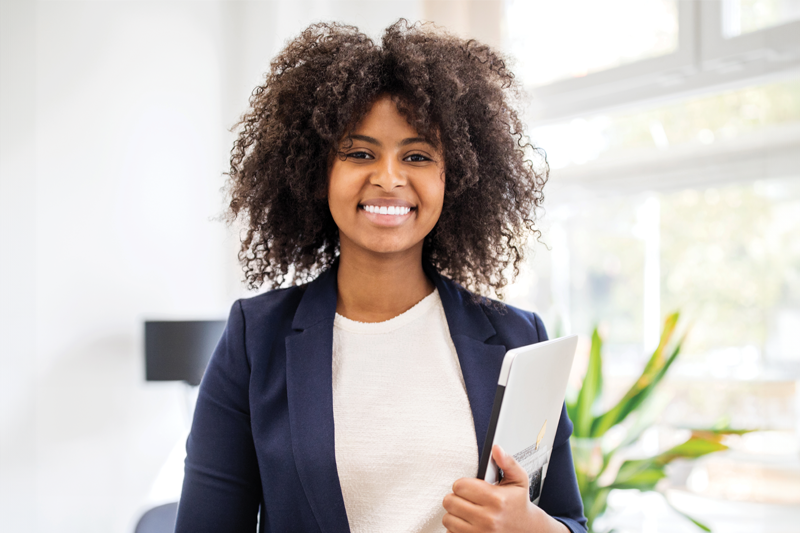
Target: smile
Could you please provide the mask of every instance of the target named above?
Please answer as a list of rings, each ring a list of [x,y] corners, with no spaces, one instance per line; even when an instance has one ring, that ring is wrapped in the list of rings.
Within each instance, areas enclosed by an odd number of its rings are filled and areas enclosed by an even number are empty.
[[[400,216],[407,215],[413,209],[408,207],[394,206],[381,206],[368,205],[364,206],[358,206],[369,213],[383,215],[387,215]]]

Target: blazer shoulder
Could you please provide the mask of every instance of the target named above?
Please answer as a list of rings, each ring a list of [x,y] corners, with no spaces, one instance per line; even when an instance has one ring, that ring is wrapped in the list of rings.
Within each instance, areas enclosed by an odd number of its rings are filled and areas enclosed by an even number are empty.
[[[266,354],[271,353],[271,348],[278,338],[288,335],[292,330],[291,326],[293,318],[305,291],[305,285],[273,290],[254,296],[236,300],[232,306],[226,329],[229,336],[239,351],[244,353],[250,368],[259,360],[264,360]]]
[[[240,305],[246,322],[264,323],[262,321],[274,321],[288,316],[290,322],[307,287],[306,284],[285,288],[275,289],[258,295],[239,299],[233,306]]]
[[[509,339],[513,345],[520,346],[548,340],[546,329],[539,315],[535,312],[524,310],[514,306],[488,299],[484,299],[480,304],[481,308],[497,332],[497,337]]]
[[[438,275],[441,284],[440,288],[448,293],[448,301],[452,302],[452,309],[461,317],[470,317],[471,324],[481,324],[482,320],[474,321],[475,313],[484,315],[494,330],[494,334],[485,341],[491,344],[503,344],[509,349],[546,340],[548,339],[544,325],[539,315],[533,312],[487,298],[477,296],[456,282],[442,275]]]

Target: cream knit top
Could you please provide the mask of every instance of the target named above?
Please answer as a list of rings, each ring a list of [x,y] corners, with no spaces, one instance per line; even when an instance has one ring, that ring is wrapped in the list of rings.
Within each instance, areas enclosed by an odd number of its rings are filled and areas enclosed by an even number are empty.
[[[333,400],[336,464],[350,527],[353,532],[444,532],[442,500],[457,478],[476,476],[478,455],[474,425],[462,374],[439,295],[436,290],[411,309],[388,321],[377,323],[355,322],[337,314],[334,323],[333,354]]]

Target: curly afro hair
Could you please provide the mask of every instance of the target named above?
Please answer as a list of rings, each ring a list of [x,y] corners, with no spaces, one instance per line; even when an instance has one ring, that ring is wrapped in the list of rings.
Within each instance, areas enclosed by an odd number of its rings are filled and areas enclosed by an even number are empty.
[[[512,104],[519,92],[513,76],[499,53],[473,40],[465,41],[426,24],[410,24],[403,18],[386,30],[379,46],[355,27],[332,23],[315,24],[307,28],[274,59],[264,82],[251,93],[250,108],[237,125],[239,132],[231,152],[228,191],[230,198],[228,221],[242,220],[246,227],[239,256],[249,288],[305,283],[335,261],[339,248],[338,230],[327,206],[328,172],[344,137],[368,111],[378,96],[390,95],[412,127],[443,150],[446,184],[442,215],[423,243],[423,257],[442,273],[478,294],[502,296],[502,288],[518,274],[528,236],[540,237],[535,221],[549,171],[545,157],[525,140],[521,119]]]

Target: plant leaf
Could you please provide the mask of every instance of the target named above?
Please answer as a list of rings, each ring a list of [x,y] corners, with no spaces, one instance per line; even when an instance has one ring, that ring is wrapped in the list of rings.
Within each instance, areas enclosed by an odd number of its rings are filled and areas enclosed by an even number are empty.
[[[711,453],[728,449],[728,447],[718,442],[698,437],[692,436],[690,439],[660,454],[652,460],[659,465],[664,465],[678,458],[684,458],[693,459]]]
[[[587,370],[575,405],[573,422],[574,426],[573,434],[578,437],[585,437],[590,435],[593,419],[592,409],[602,391],[602,359],[601,355],[602,340],[596,327],[592,335],[590,355]]]
[[[615,488],[638,488],[642,490],[651,490],[657,481],[665,476],[664,467],[673,460],[680,458],[693,459],[711,453],[727,449],[727,447],[719,443],[699,438],[692,438],[656,456],[644,459],[628,460],[621,465],[611,486]],[[643,486],[650,486],[650,488],[639,488]]]
[[[725,436],[732,435],[742,435],[759,430],[755,429],[743,429],[735,430],[729,429],[721,430],[692,428],[692,436],[716,442],[720,442]]]
[[[623,421],[626,417],[649,397],[655,387],[663,378],[668,370],[679,354],[685,336],[678,342],[670,355],[665,358],[664,352],[675,329],[679,314],[675,312],[667,317],[659,345],[651,357],[641,375],[617,404],[604,414],[594,419],[590,433],[592,437],[601,437],[613,426]]]
[[[679,317],[679,312],[674,312],[666,317],[660,338],[659,343],[652,356],[645,368],[643,374],[649,374],[662,367],[666,359],[664,355],[666,348],[670,341],[675,331]]]
[[[654,391],[649,397],[645,399],[635,413],[635,418],[632,425],[628,427],[625,437],[616,447],[607,451],[606,455],[610,456],[629,446],[638,440],[646,430],[652,426],[671,400],[673,396],[672,394],[660,394]]]
[[[625,461],[618,472],[615,480],[608,488],[627,489],[636,489],[644,491],[653,490],[658,481],[666,477],[663,466],[657,464],[652,459],[636,460]]]
[[[643,389],[630,398],[620,411],[618,420],[612,424],[609,428],[616,424],[621,422],[632,412],[641,406],[651,395],[679,354],[683,339],[676,346],[672,353],[650,383]]]

